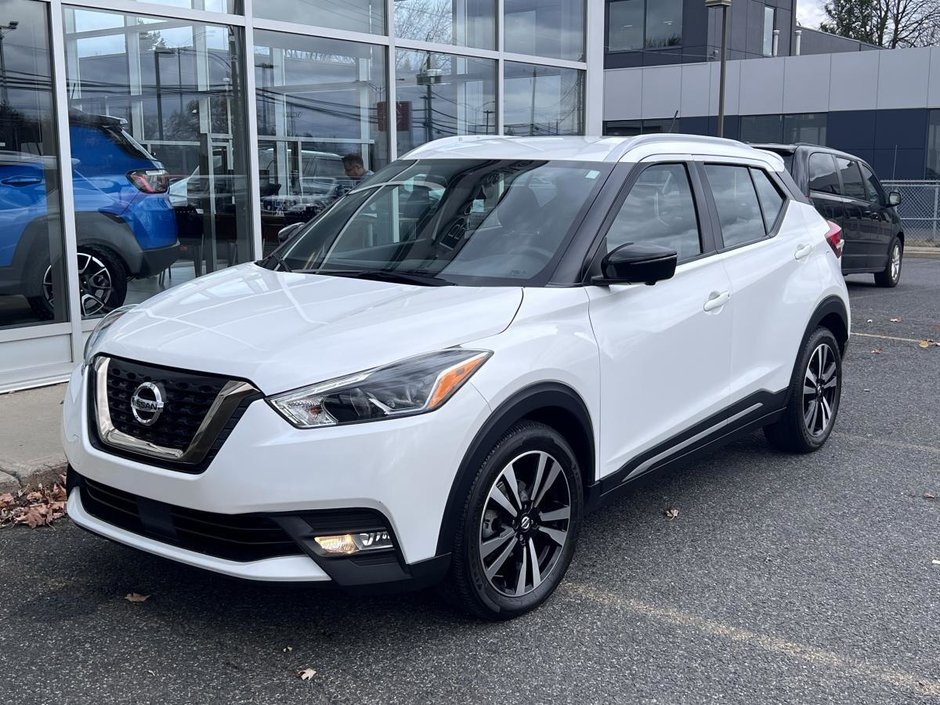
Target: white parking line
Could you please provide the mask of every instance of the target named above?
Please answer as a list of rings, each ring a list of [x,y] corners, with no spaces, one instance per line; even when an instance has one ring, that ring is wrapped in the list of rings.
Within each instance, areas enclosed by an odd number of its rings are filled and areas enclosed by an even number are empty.
[[[902,342],[906,342],[918,344],[922,342],[925,339],[916,339],[883,335],[865,333],[853,332],[852,335],[855,336],[879,339]]]
[[[591,601],[679,627],[690,628],[716,636],[743,643],[782,656],[798,659],[817,667],[834,669],[842,674],[884,682],[903,690],[910,690],[929,697],[940,697],[940,681],[932,680],[904,671],[878,666],[864,660],[843,656],[821,649],[762,634],[749,630],[724,624],[675,609],[657,606],[582,584],[567,582],[562,585],[563,590]]]

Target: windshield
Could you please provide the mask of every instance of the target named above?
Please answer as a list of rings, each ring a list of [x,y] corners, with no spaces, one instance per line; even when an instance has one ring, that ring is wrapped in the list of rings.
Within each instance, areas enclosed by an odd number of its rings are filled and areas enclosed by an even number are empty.
[[[392,164],[305,226],[302,232],[269,259],[269,265],[299,272],[346,276],[367,276],[442,283],[480,285],[532,283],[550,267],[560,255],[610,170],[608,165],[526,160],[430,160]]]

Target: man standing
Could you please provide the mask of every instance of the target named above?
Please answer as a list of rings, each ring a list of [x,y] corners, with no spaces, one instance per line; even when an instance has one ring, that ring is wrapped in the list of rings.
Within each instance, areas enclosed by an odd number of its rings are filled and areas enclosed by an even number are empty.
[[[346,175],[351,178],[361,181],[373,175],[374,172],[365,168],[362,157],[359,154],[351,153],[344,156],[342,160]]]

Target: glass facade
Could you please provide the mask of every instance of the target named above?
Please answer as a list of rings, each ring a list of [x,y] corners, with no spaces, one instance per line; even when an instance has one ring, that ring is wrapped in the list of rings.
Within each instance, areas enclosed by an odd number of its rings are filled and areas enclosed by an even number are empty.
[[[0,77],[0,359],[0,390],[63,373],[80,358],[83,339],[103,314],[218,269],[258,259],[273,249],[284,226],[309,220],[362,179],[418,145],[446,136],[498,134],[533,135],[578,134],[585,132],[586,40],[584,0],[348,0],[254,0],[250,16],[241,0],[113,0],[106,9],[86,6],[82,0],[0,0]]]
[[[614,52],[673,47],[682,45],[683,9],[683,0],[611,0],[608,4],[608,51]]]

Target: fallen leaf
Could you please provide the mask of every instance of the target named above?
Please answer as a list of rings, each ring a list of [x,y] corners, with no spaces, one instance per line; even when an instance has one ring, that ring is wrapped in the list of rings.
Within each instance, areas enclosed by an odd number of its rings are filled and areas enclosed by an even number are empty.
[[[149,674],[152,676],[156,676],[155,672],[152,670],[148,669],[147,672]]]
[[[132,603],[142,603],[146,601],[151,595],[144,595],[134,592],[126,594],[125,599]]]
[[[313,679],[317,672],[311,668],[307,668],[302,670],[297,673],[298,677],[302,680],[305,681]]]
[[[928,339],[924,339],[919,342],[919,347],[925,349],[929,348],[933,343],[934,341]]]
[[[901,322],[902,320],[902,318],[890,318],[889,320],[894,323]]]
[[[16,501],[11,493],[0,494],[0,508],[4,508],[11,505]]]
[[[880,348],[876,348],[871,351],[872,354],[883,354],[883,350]]]
[[[937,496],[935,492],[931,491],[925,491],[923,494],[923,498],[929,500],[936,500]]]
[[[14,519],[14,524],[25,524],[30,528],[35,528],[47,524],[47,508],[40,505],[34,505],[27,508],[25,512],[21,514]]]
[[[679,508],[674,506],[664,508],[664,514],[667,519],[671,521],[678,517],[679,513]]]
[[[290,646],[286,646],[282,651],[286,653],[294,651],[292,650],[294,649]]]

